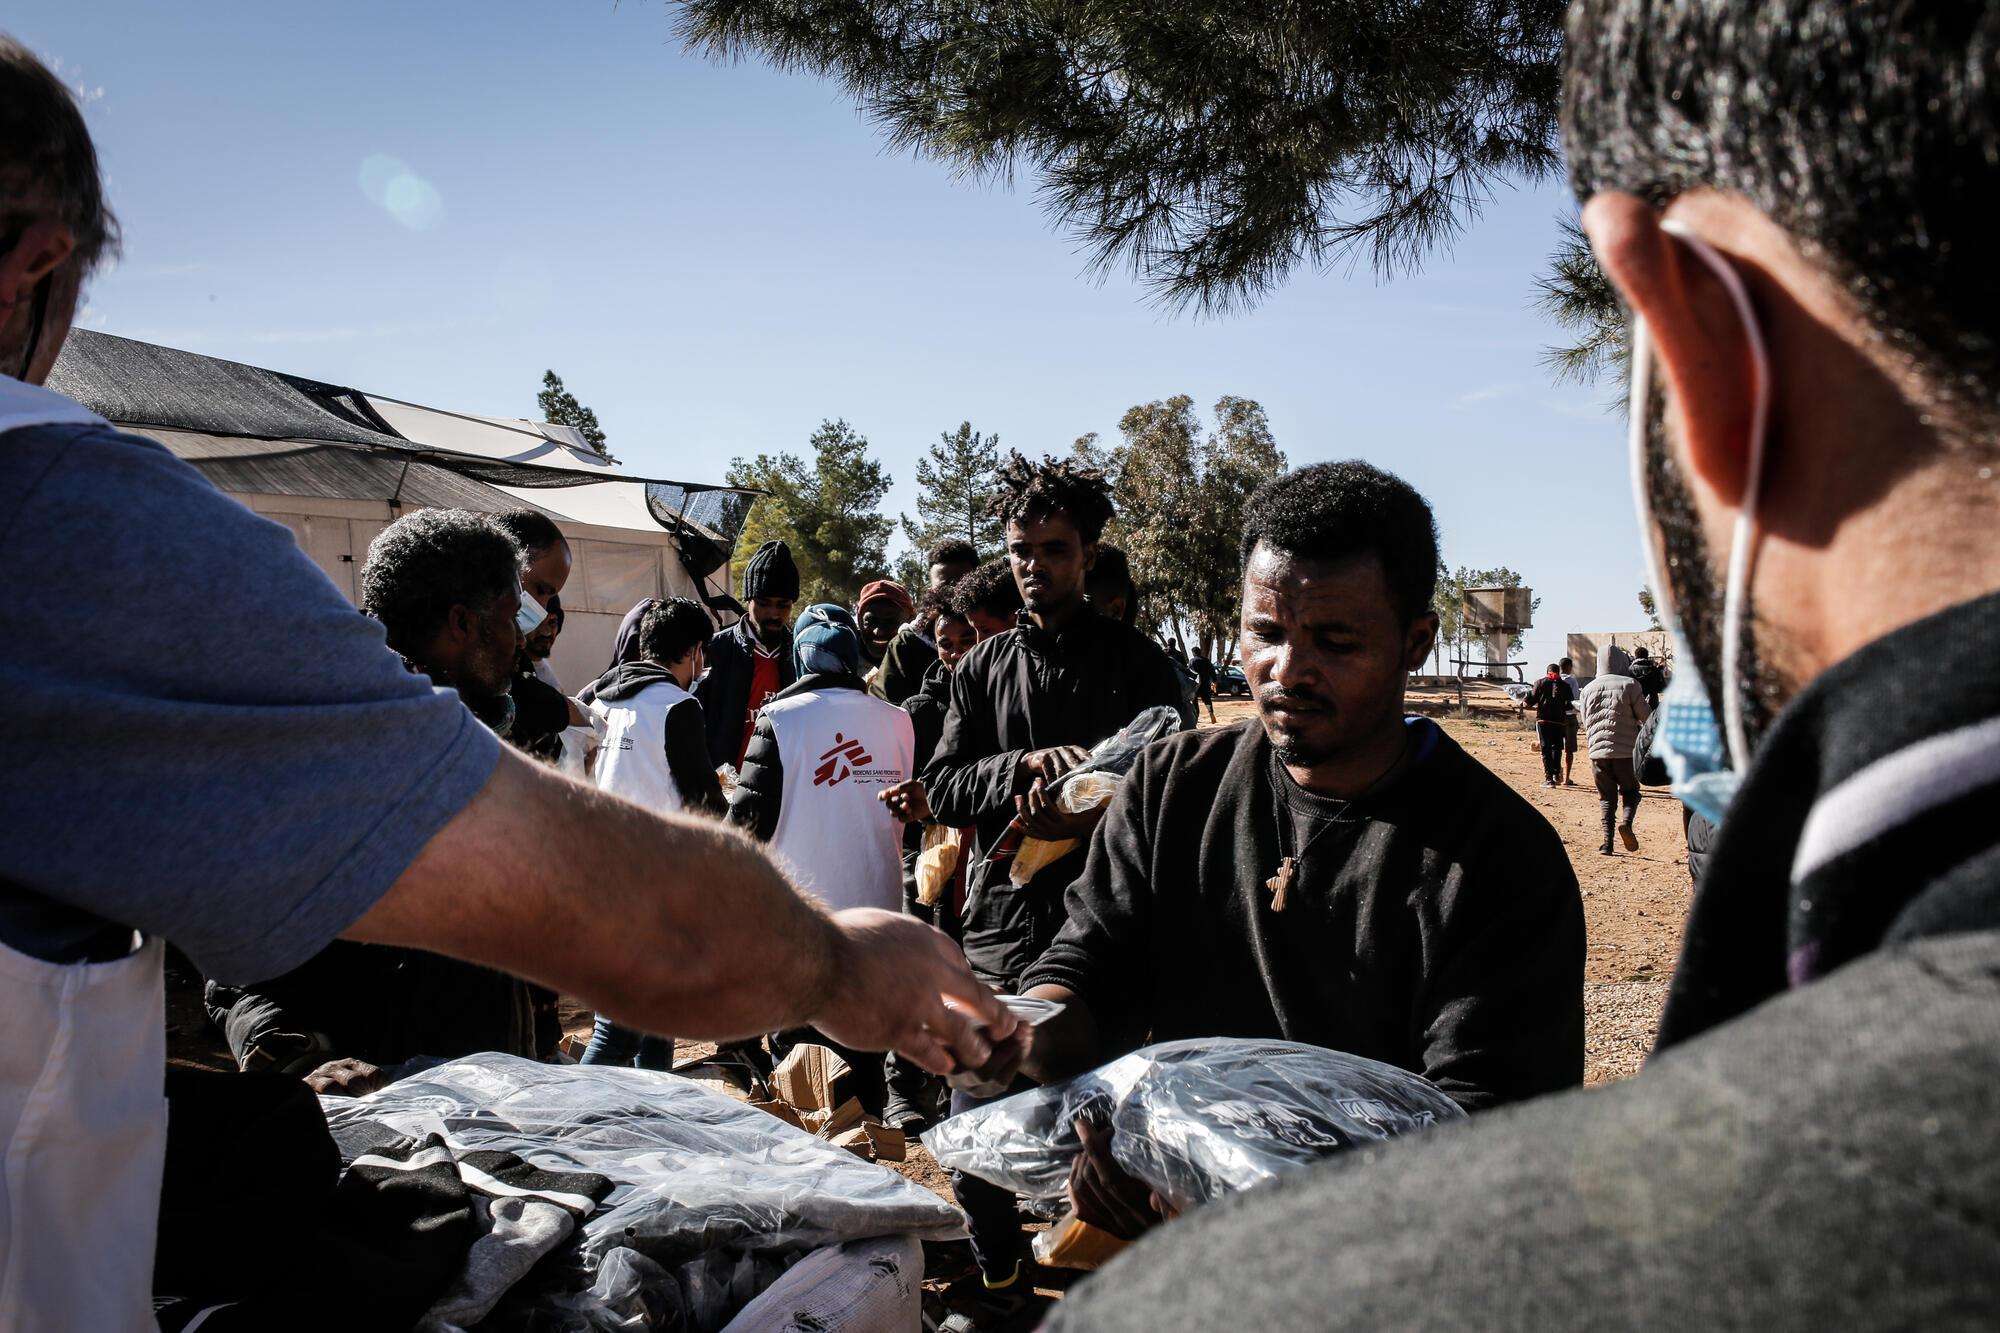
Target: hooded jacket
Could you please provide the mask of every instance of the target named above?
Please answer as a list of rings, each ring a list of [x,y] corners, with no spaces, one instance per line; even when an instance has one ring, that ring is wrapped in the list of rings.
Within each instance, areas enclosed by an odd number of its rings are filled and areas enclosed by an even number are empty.
[[[1603,673],[1586,685],[1578,707],[1590,757],[1594,760],[1634,758],[1642,725],[1652,712],[1639,683],[1629,676]]]
[[[980,643],[960,661],[949,683],[950,707],[934,754],[924,776],[936,822],[956,827],[974,826],[976,834],[968,859],[968,898],[964,918],[964,948],[975,971],[992,984],[1010,987],[1054,937],[1064,918],[1062,891],[1083,867],[1082,848],[1048,866],[1025,887],[1014,889],[1004,870],[990,878],[983,860],[1015,814],[1018,764],[1026,752],[1062,745],[1092,746],[1118,731],[1146,708],[1168,704],[1191,726],[1192,712],[1179,675],[1163,650],[1138,631],[1087,610],[1059,631],[1043,630],[1024,618],[1021,626]]]
[[[691,691],[702,709],[711,768],[736,762],[743,737],[758,644],[748,616],[710,637],[706,649],[707,670]],[[791,685],[796,679],[788,630],[785,640],[776,650],[780,690]]]
[[[592,708],[605,722],[605,736],[596,762],[595,779],[599,787],[654,810],[671,811],[686,809],[721,816],[725,807],[715,768],[709,761],[707,735],[700,703],[677,683],[665,667],[644,659],[615,666],[594,684]]]

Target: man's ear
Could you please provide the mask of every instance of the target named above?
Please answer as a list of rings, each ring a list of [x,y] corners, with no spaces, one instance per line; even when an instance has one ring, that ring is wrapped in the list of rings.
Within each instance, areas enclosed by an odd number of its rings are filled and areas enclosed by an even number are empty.
[[[1618,191],[1595,195],[1583,209],[1582,224],[1602,268],[1636,314],[1644,319],[1651,343],[1657,381],[1666,389],[1686,458],[1694,474],[1725,504],[1738,505],[1744,490],[1754,412],[1755,368],[1741,314],[1722,282],[1697,254],[1662,228],[1660,213],[1635,196]]]
[[[469,607],[463,604],[454,604],[449,611],[443,628],[447,640],[456,646],[476,642],[481,636],[481,618]]]
[[[11,249],[0,255],[0,321],[4,321],[18,304],[28,299],[38,284],[68,261],[75,249],[75,239],[69,228],[60,222],[45,220],[29,224]]]
[[[1404,644],[1404,668],[1406,672],[1418,670],[1431,655],[1439,626],[1439,619],[1435,611],[1427,611],[1414,620],[1406,632]]]

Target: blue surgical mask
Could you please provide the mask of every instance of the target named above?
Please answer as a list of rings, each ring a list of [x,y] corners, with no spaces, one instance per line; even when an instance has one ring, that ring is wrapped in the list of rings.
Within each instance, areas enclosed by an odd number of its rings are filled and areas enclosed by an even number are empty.
[[[1667,765],[1673,796],[1718,827],[1750,762],[1739,684],[1741,643],[1756,536],[1756,518],[1763,471],[1770,398],[1770,363],[1755,310],[1739,277],[1725,259],[1674,219],[1661,224],[1711,270],[1731,297],[1743,323],[1755,377],[1744,495],[1732,538],[1722,618],[1723,715],[1720,721],[1706,692],[1696,660],[1670,609],[1667,616],[1679,666],[1662,697],[1652,752]],[[1643,320],[1634,316],[1630,413],[1631,466],[1646,558],[1655,590],[1668,589],[1653,540],[1650,501],[1644,484],[1651,366],[1650,341]]]
[[[543,622],[547,616],[547,611],[531,596],[524,593],[521,597],[519,609],[517,613],[517,626],[522,636],[531,635]]]

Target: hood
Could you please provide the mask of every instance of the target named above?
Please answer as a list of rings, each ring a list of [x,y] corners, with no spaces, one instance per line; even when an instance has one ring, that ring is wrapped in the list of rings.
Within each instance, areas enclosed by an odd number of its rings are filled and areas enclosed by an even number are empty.
[[[649,686],[663,682],[677,683],[665,667],[650,661],[642,660],[618,664],[610,669],[592,685],[592,695],[596,699],[614,702],[631,697]]]

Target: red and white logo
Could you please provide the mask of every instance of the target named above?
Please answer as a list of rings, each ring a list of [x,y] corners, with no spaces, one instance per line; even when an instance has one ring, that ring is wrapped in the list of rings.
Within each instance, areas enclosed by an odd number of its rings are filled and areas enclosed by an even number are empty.
[[[813,781],[814,786],[837,786],[849,778],[854,769],[872,763],[873,759],[859,740],[848,739],[837,731],[834,738],[835,744],[821,755]]]

